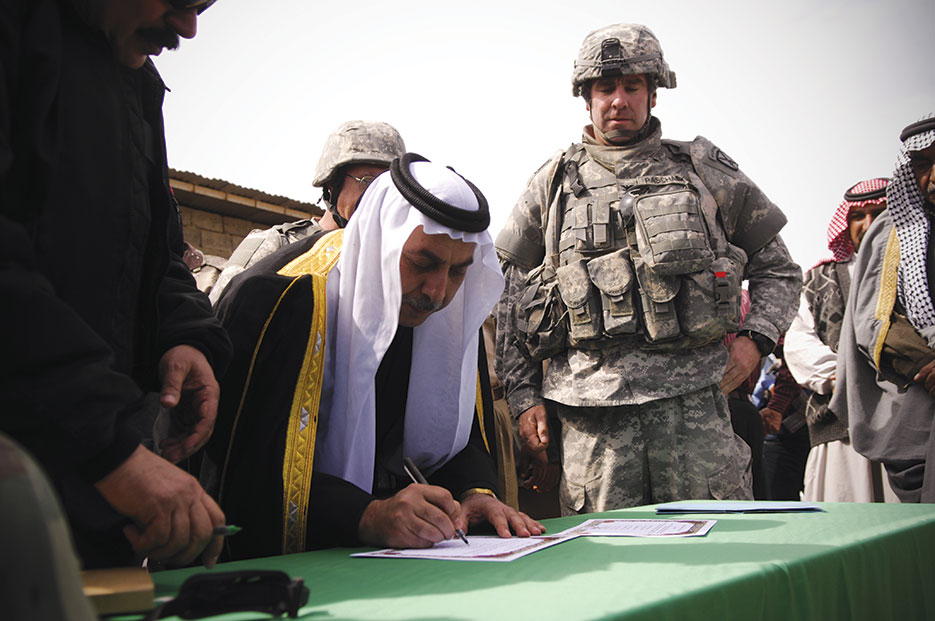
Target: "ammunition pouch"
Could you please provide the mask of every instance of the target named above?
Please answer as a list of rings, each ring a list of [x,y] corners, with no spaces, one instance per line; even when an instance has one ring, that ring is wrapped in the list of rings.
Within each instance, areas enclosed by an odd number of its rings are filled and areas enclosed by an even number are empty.
[[[556,274],[551,264],[547,262],[535,268],[527,275],[523,291],[514,309],[514,315],[518,331],[524,335],[523,343],[529,356],[535,360],[544,360],[566,349],[567,341],[566,309],[558,292]]]
[[[568,319],[569,327],[568,334],[569,344],[574,347],[583,341],[588,341],[598,338],[601,334],[601,315],[600,300],[589,278],[586,262],[582,259],[561,267],[556,270],[559,291],[562,299],[568,311]]]
[[[666,276],[657,274],[651,270],[640,254],[633,257],[637,279],[639,283],[643,322],[646,340],[650,343],[654,342],[674,339],[680,335],[680,326],[676,310],[675,299],[681,288],[681,279],[677,276]]]
[[[600,293],[600,298],[604,333],[612,336],[637,333],[639,328],[633,296],[632,286],[633,282],[633,272],[630,262],[628,249],[622,249],[609,254],[592,259],[587,264],[587,270],[591,281]]]
[[[675,277],[661,277],[678,280],[679,284],[673,303],[678,323],[679,337],[671,343],[653,341],[665,339],[652,339],[647,329],[648,349],[676,349],[701,346],[721,339],[726,333],[734,332],[739,328],[741,291],[746,254],[738,247],[729,244],[727,256],[718,257],[706,268],[696,272]],[[661,278],[650,270],[645,270],[655,278]]]

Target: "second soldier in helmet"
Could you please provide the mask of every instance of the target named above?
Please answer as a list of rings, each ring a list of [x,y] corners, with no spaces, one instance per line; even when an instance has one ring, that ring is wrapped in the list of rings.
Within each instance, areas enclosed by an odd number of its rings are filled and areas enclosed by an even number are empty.
[[[322,199],[327,209],[320,221],[306,220],[278,225],[269,229],[252,231],[233,252],[215,283],[202,286],[209,294],[212,303],[216,303],[224,289],[234,276],[285,245],[305,238],[318,231],[344,227],[369,183],[377,176],[388,169],[392,160],[403,155],[406,151],[403,139],[395,128],[384,122],[353,120],[341,124],[327,137],[315,171],[313,186],[322,188]]]
[[[580,141],[547,162],[534,174],[497,240],[507,285],[497,309],[497,374],[504,382],[511,411],[518,415],[520,439],[528,453],[540,452],[551,442],[560,442],[563,466],[560,494],[563,515],[691,498],[752,499],[748,448],[733,433],[723,392],[729,392],[758,365],[793,319],[802,276],[778,234],[786,218],[728,156],[704,137],[688,142],[663,141],[660,121],[651,115],[658,87],[675,88],[676,81],[664,58],[658,39],[645,25],[615,24],[590,33],[582,44],[572,75],[572,94],[583,96],[590,119]],[[748,280],[753,306],[729,352],[720,342],[724,334],[738,330],[741,281]],[[554,402],[562,429],[560,438],[548,438],[544,401]]]

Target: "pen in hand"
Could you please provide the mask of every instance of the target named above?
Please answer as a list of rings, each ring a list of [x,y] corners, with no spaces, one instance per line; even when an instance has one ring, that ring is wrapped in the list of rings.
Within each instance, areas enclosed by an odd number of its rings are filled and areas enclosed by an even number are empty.
[[[212,532],[213,536],[230,536],[235,534],[243,530],[239,527],[234,525],[223,525],[215,527]]]
[[[414,463],[409,457],[403,457],[403,468],[414,483],[424,484],[428,484],[427,480],[424,477]],[[470,545],[464,533],[460,528],[456,528],[455,531],[457,535],[466,545]]]

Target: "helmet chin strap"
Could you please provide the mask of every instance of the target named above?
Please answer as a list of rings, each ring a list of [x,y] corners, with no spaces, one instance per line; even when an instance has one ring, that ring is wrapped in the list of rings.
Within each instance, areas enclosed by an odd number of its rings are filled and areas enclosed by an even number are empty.
[[[338,211],[336,206],[326,202],[328,209],[331,213],[334,221],[339,228],[345,228],[348,222]]]

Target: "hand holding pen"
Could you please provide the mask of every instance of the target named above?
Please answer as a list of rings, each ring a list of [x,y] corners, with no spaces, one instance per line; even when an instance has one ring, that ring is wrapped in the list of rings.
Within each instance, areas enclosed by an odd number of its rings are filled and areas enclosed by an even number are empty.
[[[468,522],[461,505],[446,488],[429,484],[408,485],[388,498],[374,498],[366,507],[358,523],[358,538],[361,543],[377,547],[406,548],[429,548],[442,541],[455,537],[459,528],[463,529]],[[410,475],[415,482],[419,482],[417,467]]]
[[[415,464],[409,457],[404,457],[403,462],[404,469],[413,482],[421,484],[428,485],[428,483]],[[455,531],[457,536],[467,545],[470,545],[462,529],[456,527]]]

